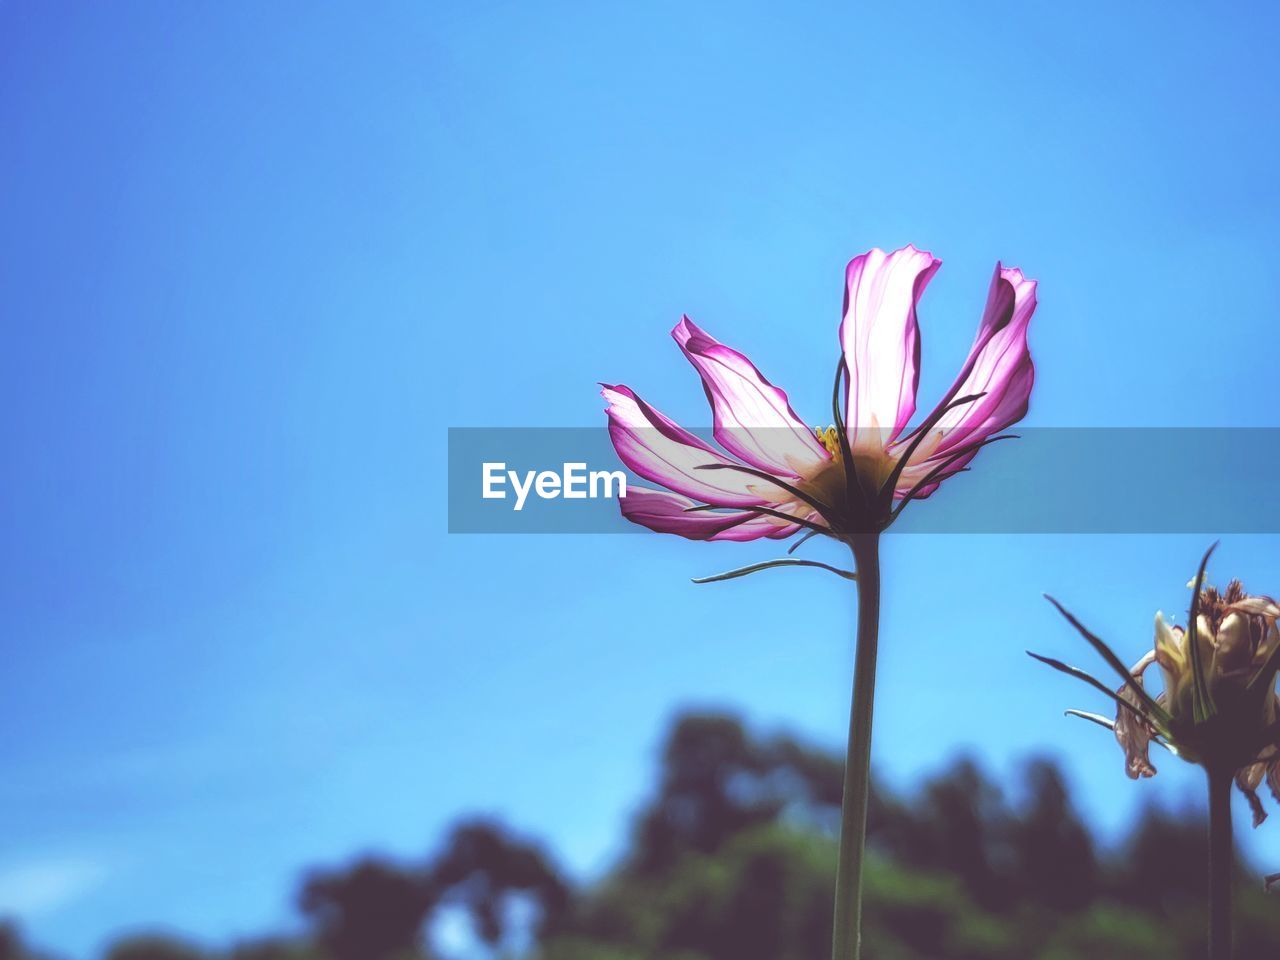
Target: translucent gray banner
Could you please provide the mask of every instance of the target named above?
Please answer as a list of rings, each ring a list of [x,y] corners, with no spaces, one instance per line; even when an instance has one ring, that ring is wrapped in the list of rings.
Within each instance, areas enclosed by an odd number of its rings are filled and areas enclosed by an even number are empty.
[[[931,497],[908,505],[890,533],[1280,533],[1280,428],[1032,428],[1019,431],[1019,437],[979,450],[968,472],[948,478]],[[448,528],[450,533],[646,533],[621,517],[617,500],[619,485],[660,488],[660,484],[638,477],[622,465],[605,428],[488,428],[449,428],[448,443]],[[710,430],[691,431],[715,447]]]

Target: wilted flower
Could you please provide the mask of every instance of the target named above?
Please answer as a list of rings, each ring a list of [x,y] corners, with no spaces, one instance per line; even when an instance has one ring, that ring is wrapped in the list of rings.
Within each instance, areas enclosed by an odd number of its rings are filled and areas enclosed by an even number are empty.
[[[877,248],[851,261],[847,268],[844,315],[840,328],[842,352],[833,399],[833,426],[813,430],[793,412],[783,391],[769,382],[743,354],[721,343],[684,317],[671,333],[700,376],[712,410],[714,435],[723,453],[661,414],[626,386],[604,386],[611,438],[620,457],[633,472],[667,489],[630,488],[620,504],[625,517],[651,529],[699,540],[782,539],[802,529],[838,536],[881,531],[907,501],[928,496],[946,478],[963,470],[978,450],[1025,414],[1034,371],[1027,347],[1027,327],[1036,306],[1035,284],[1016,269],[997,265],[978,333],[962,370],[938,406],[913,430],[906,429],[915,411],[920,351],[916,305],[941,261],[909,245],[889,255]]]
[[[1280,802],[1280,702],[1275,691],[1280,659],[1280,606],[1268,596],[1248,595],[1237,579],[1221,591],[1204,583],[1206,565],[1215,547],[1209,547],[1190,586],[1193,592],[1186,628],[1169,624],[1157,611],[1153,648],[1128,669],[1112,650],[1050,596],[1050,600],[1124,681],[1114,692],[1101,681],[1079,669],[1033,653],[1032,657],[1082,680],[1111,697],[1117,705],[1116,720],[1071,709],[1068,713],[1112,729],[1125,754],[1126,770],[1131,778],[1151,777],[1157,773],[1148,756],[1152,742],[1206,771],[1209,796],[1209,960],[1225,960],[1231,956],[1231,894],[1233,850],[1230,804],[1232,781],[1248,797],[1255,828],[1267,817],[1256,792],[1264,779]],[[1163,689],[1154,695],[1146,686],[1151,666],[1158,666]],[[1266,879],[1269,887],[1280,878],[1275,875]]]
[[[1070,713],[1110,726],[1125,753],[1127,774],[1132,778],[1149,777],[1157,773],[1148,755],[1153,742],[1187,761],[1215,770],[1229,770],[1249,801],[1256,826],[1267,817],[1256,792],[1264,779],[1280,801],[1280,725],[1276,724],[1280,702],[1275,689],[1280,660],[1280,607],[1271,597],[1247,594],[1237,579],[1221,591],[1203,583],[1204,566],[1190,585],[1194,592],[1187,628],[1167,623],[1161,611],[1156,613],[1153,648],[1122,674],[1125,681],[1114,694],[1118,712],[1114,721],[1074,711]],[[1115,655],[1064,610],[1075,627],[1112,662]],[[1146,688],[1150,667],[1158,666],[1163,689],[1154,696]],[[1038,658],[1098,685],[1099,681],[1056,661]]]

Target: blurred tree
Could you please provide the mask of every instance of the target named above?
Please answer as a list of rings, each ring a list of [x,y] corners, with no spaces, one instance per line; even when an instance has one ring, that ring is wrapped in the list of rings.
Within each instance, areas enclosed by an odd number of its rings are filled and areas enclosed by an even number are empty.
[[[511,837],[498,825],[483,821],[471,821],[455,828],[444,850],[436,860],[430,874],[432,885],[443,901],[463,908],[471,918],[477,933],[484,942],[491,945],[500,944],[508,932],[506,909],[512,896],[526,897],[537,907],[537,916],[529,932],[535,939],[551,936],[559,932],[567,914],[570,897],[569,887],[541,851],[532,845]]]
[[[692,715],[679,719],[665,745],[659,794],[640,820],[633,866],[643,876],[669,871],[686,852],[711,853],[728,838],[753,823],[777,813],[758,809],[760,801],[744,797],[745,777],[759,772],[763,763],[759,751],[750,743],[739,720],[725,715]]]
[[[969,758],[956,761],[950,770],[926,783],[915,814],[915,829],[898,853],[907,864],[946,871],[962,879],[969,896],[982,906],[993,909],[1007,906],[1013,897],[1012,880],[1012,818],[1002,801],[1000,791]]]
[[[1266,958],[1280,955],[1280,905],[1274,893],[1264,893],[1256,878],[1241,881],[1236,887],[1235,914],[1235,944],[1236,956],[1242,958]],[[1200,936],[1204,926],[1196,926],[1195,931],[1195,944],[1198,948],[1201,944]],[[1202,915],[1197,913],[1193,919],[1202,920]]]
[[[227,960],[327,960],[317,947],[307,942],[280,938],[270,938],[240,944],[234,947],[227,956]]]
[[[316,924],[318,941],[335,960],[395,960],[419,950],[425,920],[437,900],[436,891],[427,877],[381,860],[365,859],[343,871],[316,874],[305,881],[299,900],[301,908]]]
[[[25,960],[27,954],[16,926],[6,921],[0,921],[0,960]]]
[[[928,845],[923,834],[921,820],[913,805],[878,788],[874,780],[870,786],[868,818],[868,843],[871,848],[889,859],[906,863],[920,863],[927,859]]]
[[[8,921],[0,921],[0,960],[39,960],[39,958],[26,947],[17,925]]]
[[[829,950],[831,902],[830,888],[834,870],[833,841],[793,828],[767,825],[740,834],[714,855],[687,854],[672,871],[657,880],[623,871],[581,896],[562,936],[547,944],[548,958],[604,956],[637,954],[649,960],[720,960],[723,956],[741,960],[768,955],[771,960]]]
[[[1051,935],[1048,942],[1036,955],[1036,960],[1076,960],[1087,957],[1122,957],[1126,960],[1170,960],[1180,956],[1178,939],[1175,933],[1160,924],[1155,918],[1110,904],[1099,904],[1069,923],[1060,925]]]
[[[461,910],[487,949],[467,953],[533,960],[808,960],[828,952],[835,853],[834,832],[843,774],[838,759],[784,737],[753,737],[735,717],[702,714],[678,720],[664,749],[658,790],[646,806],[620,867],[589,887],[573,891],[542,851],[488,821],[470,821],[454,829],[429,865],[405,868],[374,859],[308,878],[299,901],[315,925],[312,938],[260,940],[214,954],[166,937],[134,937],[114,945],[104,960],[428,960],[422,937],[441,910]],[[1099,857],[1059,769],[1046,759],[1028,765],[1026,799],[1011,813],[995,786],[972,761],[962,760],[905,797],[873,789],[870,817],[874,852],[867,865],[865,960],[1078,960],[1095,957],[1135,960],[1201,960],[1206,828],[1201,815],[1145,810],[1130,841],[1116,854]],[[1236,901],[1239,957],[1280,957],[1280,908],[1242,873]],[[8,925],[0,924],[0,960],[40,960]]]
[[[1047,759],[1036,759],[1029,764],[1025,776],[1029,789],[1029,799],[1014,827],[1012,844],[1015,857],[1016,882],[1019,895],[1059,911],[1068,912],[1079,910],[1092,903],[1098,893],[1099,869],[1089,832],[1072,807],[1065,782],[1058,768]]]
[[[1120,899],[1150,910],[1157,910],[1168,916],[1199,908],[1203,905],[1207,887],[1205,864],[1208,856],[1207,824],[1202,813],[1189,811],[1171,815],[1154,806],[1147,806],[1141,815],[1137,826],[1121,853],[1114,892]]]
[[[553,941],[539,955],[539,960],[651,960],[647,956],[631,948],[611,946],[594,941],[575,938],[564,938]],[[705,958],[693,957],[685,960],[705,960]]]
[[[690,714],[678,719],[664,747],[659,793],[641,814],[629,868],[640,876],[657,876],[672,868],[684,855],[714,853],[727,839],[751,827],[775,821],[785,814],[794,822],[831,830],[837,822],[842,790],[843,767],[837,757],[805,747],[786,736],[762,741],[750,738],[738,718],[724,714]]]
[[[962,960],[968,955],[955,952],[956,940],[963,933],[964,919],[981,915],[966,895],[962,884],[954,875],[909,869],[877,859],[868,864],[864,905],[866,952],[869,957],[945,957],[949,960]],[[983,953],[983,957],[1000,955]]]
[[[714,855],[688,855],[662,882],[647,893],[653,909],[633,916],[640,920],[618,945],[639,947],[646,957],[696,956],[712,960],[805,960],[829,950],[832,884],[835,866],[834,844],[828,839],[789,827],[765,825],[738,834]]]
[[[138,935],[120,940],[110,947],[105,956],[105,960],[207,960],[208,955],[204,951],[185,941],[163,935]]]

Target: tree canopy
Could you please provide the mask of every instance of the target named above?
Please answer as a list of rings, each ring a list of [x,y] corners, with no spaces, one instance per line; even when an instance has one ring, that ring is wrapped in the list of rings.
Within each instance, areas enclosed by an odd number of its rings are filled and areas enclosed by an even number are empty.
[[[626,850],[615,869],[593,883],[574,883],[541,846],[488,819],[458,822],[434,853],[401,862],[372,856],[306,873],[296,900],[309,932],[210,949],[168,936],[132,936],[109,947],[101,960],[450,960],[455,946],[432,934],[445,916],[461,922],[474,944],[501,956],[531,960],[811,960],[828,952],[842,769],[838,758],[788,736],[758,736],[730,713],[695,713],[677,717],[665,742],[653,792],[639,808]],[[1062,772],[1046,758],[1027,763],[1010,796],[973,761],[961,758],[904,796],[872,786],[869,837],[873,854],[867,877],[865,954],[871,960],[1089,960],[1122,955],[1128,960],[1195,958],[1202,948],[1206,842],[1202,814],[1148,809],[1118,849],[1103,849],[1077,813]],[[1280,943],[1280,905],[1263,894],[1256,878],[1240,876],[1239,955],[1274,956]],[[53,960],[25,945],[15,926],[0,924],[0,960]]]

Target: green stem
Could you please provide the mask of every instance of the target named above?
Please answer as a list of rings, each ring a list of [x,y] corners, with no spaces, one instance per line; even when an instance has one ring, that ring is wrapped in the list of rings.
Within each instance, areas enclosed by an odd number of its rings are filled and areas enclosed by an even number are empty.
[[[1233,775],[1231,771],[1209,770],[1208,775],[1209,799],[1209,960],[1230,960],[1232,949],[1231,887],[1233,872],[1233,842],[1230,804]]]
[[[879,534],[858,534],[851,538],[857,576],[858,612],[855,664],[849,736],[845,769],[835,899],[833,939],[833,960],[858,960],[861,946],[861,906],[866,827],[869,798],[870,760],[880,601]]]

